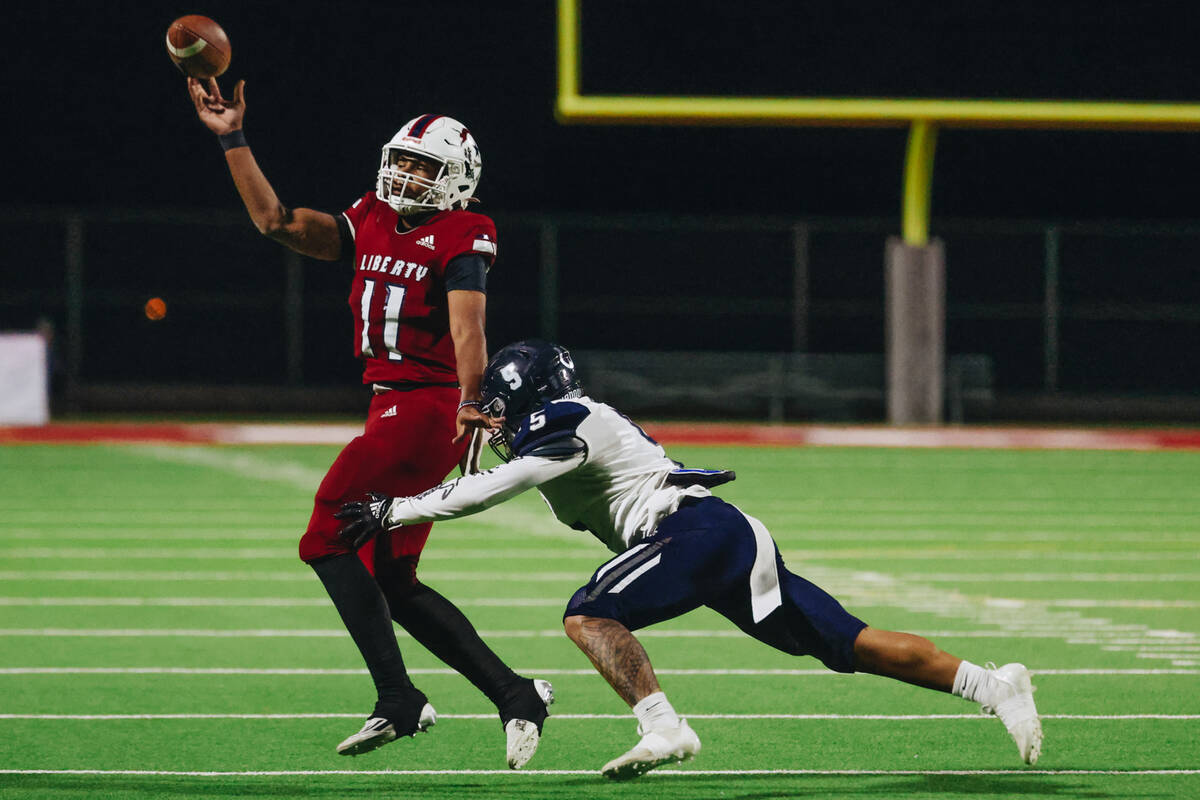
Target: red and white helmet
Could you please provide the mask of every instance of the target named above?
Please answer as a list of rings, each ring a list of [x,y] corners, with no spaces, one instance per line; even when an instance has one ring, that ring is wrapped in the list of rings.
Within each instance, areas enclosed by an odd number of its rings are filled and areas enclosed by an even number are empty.
[[[402,215],[466,207],[478,183],[482,169],[480,150],[469,131],[463,124],[447,116],[428,114],[409,120],[383,148],[377,184],[377,197]],[[423,158],[433,160],[441,165],[436,178],[431,180],[405,172],[395,166],[398,154],[415,154]],[[417,192],[406,191],[412,185],[423,191]]]

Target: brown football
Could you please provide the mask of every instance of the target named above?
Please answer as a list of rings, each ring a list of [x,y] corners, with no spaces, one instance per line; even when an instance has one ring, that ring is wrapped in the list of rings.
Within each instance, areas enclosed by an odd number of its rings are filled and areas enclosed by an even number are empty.
[[[231,57],[230,41],[224,31],[213,19],[200,15],[187,15],[177,19],[169,26],[166,36],[166,47],[171,60],[187,75],[201,79],[219,76],[228,68]]]

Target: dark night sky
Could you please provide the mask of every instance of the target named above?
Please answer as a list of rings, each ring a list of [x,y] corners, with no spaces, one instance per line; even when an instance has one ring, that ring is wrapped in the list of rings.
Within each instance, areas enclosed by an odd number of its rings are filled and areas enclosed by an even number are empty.
[[[551,0],[507,2],[208,2],[197,3],[25,4],[9,14],[9,52],[3,60],[9,162],[0,203],[237,208],[215,141],[195,120],[179,77],[165,55],[162,39],[169,21],[182,13],[204,13],[224,24],[235,54],[225,81],[248,80],[247,136],[285,202],[337,211],[372,184],[380,146],[407,118],[432,110],[458,117],[471,127],[484,153],[484,211],[663,211],[898,216],[905,136],[903,129],[563,127],[553,121],[555,7]],[[584,3],[585,91],[644,92],[977,96],[1200,99],[1196,51],[1200,22],[1192,4],[1045,2],[972,3],[590,2]],[[940,136],[934,187],[934,216],[1188,219],[1196,216],[1197,136],[1188,133],[949,131]]]
[[[489,292],[489,337],[498,342],[527,335],[538,325],[539,232],[527,214],[577,212],[597,215],[683,212],[718,217],[872,217],[871,234],[814,234],[811,245],[809,352],[878,353],[884,349],[882,254],[887,227],[898,234],[906,132],[904,128],[563,126],[554,121],[555,7],[553,0],[373,2],[31,2],[9,10],[0,77],[4,87],[6,164],[0,205],[168,210],[159,225],[94,225],[88,229],[82,369],[85,380],[138,379],[147,362],[174,365],[160,380],[281,381],[281,359],[229,358],[251,336],[265,352],[283,352],[284,327],[279,317],[280,249],[255,234],[236,196],[215,138],[201,126],[162,42],[170,21],[189,12],[218,19],[232,39],[233,61],[222,85],[247,79],[247,139],[285,204],[338,212],[374,185],[380,148],[406,120],[428,111],[456,116],[471,128],[484,153],[479,209],[502,221],[503,271]],[[1021,0],[820,2],[583,0],[583,90],[601,93],[1116,99],[1200,102],[1200,18],[1193,3]],[[995,360],[998,389],[1035,389],[1043,385],[1043,237],[1036,224],[1020,235],[975,235],[954,220],[1103,221],[1062,239],[1061,388],[1068,391],[1193,391],[1200,380],[1189,361],[1196,348],[1200,239],[1188,233],[1109,236],[1113,219],[1190,224],[1200,216],[1197,133],[945,130],[938,136],[931,231],[948,242],[948,352],[986,354]],[[579,349],[666,347],[683,328],[696,350],[792,350],[790,233],[721,233],[706,216],[701,224],[667,234],[576,230],[559,238],[559,338]],[[42,314],[65,325],[63,226],[18,216],[1,227],[0,327],[28,327]],[[314,264],[304,274],[303,374],[308,382],[356,381],[356,363],[346,357],[345,275]],[[233,227],[172,226],[172,209],[219,212]],[[259,307],[236,327],[210,325],[232,299]],[[168,322],[151,326],[140,306],[153,293],[171,298]],[[1172,307],[1173,321],[1150,315],[1138,303]]]

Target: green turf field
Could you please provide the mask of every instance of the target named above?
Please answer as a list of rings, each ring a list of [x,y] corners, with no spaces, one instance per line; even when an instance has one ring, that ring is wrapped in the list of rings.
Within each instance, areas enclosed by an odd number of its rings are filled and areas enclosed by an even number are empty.
[[[918,632],[975,662],[1022,660],[1033,669],[1047,738],[1037,767],[1023,767],[1002,725],[960,699],[875,678],[826,674],[815,660],[789,658],[742,636],[722,619],[704,610],[643,633],[665,689],[704,741],[698,759],[627,784],[608,784],[598,767],[636,742],[635,721],[560,629],[561,608],[607,554],[591,537],[557,525],[534,493],[479,516],[437,526],[422,561],[422,578],[461,605],[494,648],[520,672],[553,680],[558,698],[540,750],[524,772],[505,770],[503,733],[487,699],[402,635],[406,661],[441,716],[432,732],[355,759],[336,756],[333,746],[359,726],[375,697],[359,657],[313,574],[294,555],[314,490],[336,447],[16,446],[0,453],[0,798],[548,798],[574,800],[626,797],[703,798],[1197,798],[1200,788],[1200,453],[720,448],[671,448],[671,454],[692,466],[734,467],[740,480],[719,492],[770,527],[791,569],[824,586],[870,624]]]

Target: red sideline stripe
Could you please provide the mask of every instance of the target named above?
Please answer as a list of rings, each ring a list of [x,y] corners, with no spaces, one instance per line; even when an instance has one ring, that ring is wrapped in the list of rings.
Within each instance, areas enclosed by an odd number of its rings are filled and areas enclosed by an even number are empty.
[[[1159,447],[1163,449],[1195,449],[1200,448],[1200,432],[1196,431],[1168,431],[1166,432],[1160,432],[1159,441]]]
[[[209,426],[192,424],[138,423],[53,423],[43,426],[0,426],[0,444],[68,443],[83,444],[172,442],[177,443],[213,443],[213,436]]]
[[[1084,429],[955,427],[895,428],[884,426],[832,426],[678,423],[651,423],[642,426],[649,435],[666,444],[725,445],[1023,449],[1200,450],[1200,430]],[[355,424],[294,424],[54,423],[44,426],[0,426],[0,444],[75,443],[281,444],[291,443],[344,445],[361,428]]]

